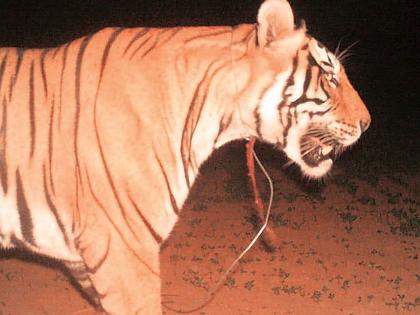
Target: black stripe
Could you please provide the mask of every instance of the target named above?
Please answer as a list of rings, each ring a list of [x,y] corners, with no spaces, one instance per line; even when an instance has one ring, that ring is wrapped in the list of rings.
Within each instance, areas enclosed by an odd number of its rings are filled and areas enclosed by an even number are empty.
[[[63,236],[63,239],[68,247],[70,243],[66,233],[66,231],[62,222],[58,214],[57,208],[55,206],[51,198],[51,196],[48,190],[46,178],[46,168],[44,164],[43,167],[43,187],[47,203],[49,208],[54,216],[58,226]]]
[[[74,74],[75,76],[75,99],[76,104],[74,120],[74,128],[73,143],[75,162],[75,166],[74,173],[76,186],[75,193],[76,202],[75,206],[77,214],[80,215],[79,200],[79,191],[80,187],[83,191],[83,185],[79,184],[81,180],[81,175],[79,159],[78,152],[78,137],[80,117],[81,99],[81,71],[84,54],[87,47],[94,34],[90,34],[82,39],[79,48],[76,59],[75,70]],[[75,223],[80,223],[80,220],[73,218],[72,231],[76,228]]]
[[[206,98],[207,98],[208,91],[210,86],[210,84],[213,78],[226,64],[222,64],[222,65],[215,69],[212,74],[208,77],[206,85],[204,87],[202,92],[200,93],[195,94],[191,104],[195,104],[196,103],[199,96],[202,95],[199,100],[200,108],[194,123],[194,126],[190,134],[189,144],[189,148],[190,148],[189,152],[191,152],[191,149],[192,139],[199,122]],[[189,161],[192,165],[191,157],[191,154],[189,154]],[[201,89],[201,81],[200,83],[200,84],[197,89]],[[205,78],[207,76],[207,72],[206,74]],[[196,91],[199,92],[201,91]]]
[[[185,44],[187,44],[193,41],[201,39],[208,39],[209,37],[218,36],[220,35],[229,33],[230,34],[232,33],[232,29],[231,28],[227,28],[229,29],[218,30],[211,33],[205,32],[201,34],[191,37],[186,40],[185,39]]]
[[[285,92],[289,86],[294,84],[295,82],[294,75],[295,75],[297,70],[299,54],[296,54],[293,59],[292,71],[287,80],[284,88],[282,93],[283,95],[283,99],[284,99],[289,95],[285,95]]]
[[[34,153],[36,136],[35,115],[34,86],[34,62],[32,61],[30,69],[29,88],[29,102],[30,124],[30,158],[32,158]]]
[[[312,79],[312,67],[308,66],[306,71],[304,84],[303,85],[303,94],[296,100],[289,105],[291,107],[296,107],[301,104],[303,103],[312,102],[318,105],[325,103],[325,100],[324,100],[317,98],[308,98],[307,95],[308,90],[310,83]],[[308,59],[309,64],[311,63],[310,60],[313,57],[309,56]],[[321,82],[321,88],[322,86],[322,80]],[[319,73],[322,71],[322,68],[320,72],[319,70]]]
[[[77,262],[64,262],[65,265],[69,270],[72,276],[76,279],[83,291],[87,296],[87,297],[97,308],[101,308],[100,305],[100,298],[106,295],[99,295],[95,288],[94,289],[86,264],[82,261]],[[102,309],[100,310],[97,311],[103,311]]]
[[[25,51],[25,50],[20,48],[16,48],[16,53],[17,59],[15,68],[15,72],[10,82],[9,91],[9,99],[11,99],[13,94],[13,90],[18,79],[19,72]]]
[[[323,111],[310,112],[304,111],[309,114],[310,118],[312,118],[314,116],[322,116],[329,112],[334,108],[332,107],[329,108]]]
[[[73,217],[72,228],[72,230],[73,234],[76,230],[76,222],[78,225],[79,230],[80,228],[80,224],[84,224],[81,220],[80,209],[79,203],[80,203],[79,195],[80,195],[79,191],[79,187],[83,184],[81,182],[80,169],[76,163],[76,167],[74,171],[75,179],[75,203],[73,213],[75,215],[77,215],[77,218]]]
[[[3,76],[5,71],[8,55],[8,50],[2,60],[0,67],[0,87],[4,85],[2,85]]]
[[[327,98],[329,98],[329,95],[326,88],[325,87],[324,80],[320,80],[320,84],[319,85],[322,91],[323,91]]]
[[[253,39],[256,41],[252,44],[256,45],[259,43],[257,43],[257,39],[258,38],[254,37],[255,33],[255,29],[254,28],[250,28],[247,34],[241,36],[231,42],[231,47],[234,47],[234,45],[239,44],[245,44],[245,46],[248,46],[249,41],[252,39]],[[241,25],[235,25],[237,26],[233,26],[230,31],[232,35],[231,36],[233,40],[235,36],[235,31],[241,27]]]
[[[129,49],[137,40],[145,35],[149,30],[150,29],[141,29],[132,39],[127,46],[124,51],[123,54],[126,54]]]
[[[332,67],[332,64],[328,62],[322,60],[320,63],[321,63],[320,66],[322,67],[323,66]],[[329,56],[328,58],[330,59]]]
[[[77,55],[75,73],[75,94],[76,104],[74,134],[74,151],[76,162],[76,181],[80,176],[80,168],[78,154],[78,139],[79,125],[81,102],[81,70],[84,54],[87,47],[94,34],[85,37],[82,41]],[[76,187],[80,187],[77,184]]]
[[[6,154],[7,142],[7,103],[5,97],[3,98],[2,107],[2,119],[0,133],[0,169],[0,178],[4,194],[7,194],[8,190],[8,183],[7,160]]]
[[[173,28],[169,28],[163,29],[167,32],[171,32],[171,33],[167,39],[166,38],[164,42],[166,42],[171,39],[178,33],[183,30],[183,27],[171,27]]]
[[[158,244],[161,244],[163,240],[162,238],[152,226],[144,216],[142,213],[142,211],[138,208],[136,204],[131,197],[130,194],[127,194],[130,201],[132,205],[138,214],[149,231],[150,233]]]
[[[281,109],[283,106],[287,104],[288,99],[290,95],[286,95],[286,91],[290,85],[293,85],[295,81],[294,79],[294,75],[296,74],[298,63],[299,54],[297,52],[293,59],[293,66],[292,71],[287,80],[282,92],[282,102],[278,105],[279,111],[279,120],[282,125]],[[284,141],[283,146],[286,147],[288,143],[287,142],[287,137],[291,126],[290,109],[288,109],[287,116],[287,122],[286,126],[283,126],[283,139]]]
[[[85,170],[85,172],[87,180],[88,187],[93,198],[100,208],[105,212],[105,208],[103,204],[100,201],[96,195],[93,190],[92,184],[90,178],[90,177],[87,170]]]
[[[117,28],[112,34],[109,38],[105,47],[102,58],[101,62],[101,66],[99,80],[97,92],[98,92],[100,83],[101,83],[104,69],[108,58],[109,52],[113,44],[117,37],[124,29],[122,28]]]
[[[94,266],[86,266],[86,268],[87,272],[91,274],[95,274],[103,264],[106,260],[108,258],[110,247],[110,243],[111,241],[110,236],[108,233],[107,242],[107,246],[105,251],[102,257],[96,262]],[[86,250],[85,248],[79,248],[83,256]],[[100,298],[104,296],[105,295],[101,295],[97,294],[101,297]]]
[[[134,50],[131,54],[129,58],[131,60],[141,48],[149,42],[149,40],[153,37],[152,35],[150,36],[140,43]]]
[[[104,206],[101,202],[98,197],[95,193],[93,189],[89,174],[87,170],[85,170],[85,172],[87,180],[88,187],[91,195],[96,203],[99,207],[107,216],[111,223],[112,223],[112,219],[108,217],[106,210]],[[78,241],[80,237],[83,233],[85,228],[86,228],[86,226],[85,224],[83,231],[78,235],[76,240],[78,243]],[[73,223],[72,229],[74,232],[74,221]]]
[[[213,143],[213,149],[215,148],[216,144],[218,141],[221,135],[227,128],[230,124],[232,122],[233,116],[234,115],[230,114],[229,115],[226,120],[224,117],[219,123],[219,126],[217,135]]]
[[[333,64],[331,59],[327,50],[325,52],[327,56],[328,60],[330,64],[329,64],[332,68],[333,66]]]
[[[54,195],[55,193],[55,187],[54,182],[52,178],[52,166],[53,154],[53,150],[54,132],[53,134],[54,128],[53,124],[54,120],[55,104],[55,98],[53,93],[52,98],[52,102],[50,116],[49,125],[48,146],[48,151],[49,171],[49,175],[50,173],[49,179],[51,186],[51,188]]]
[[[20,220],[22,235],[24,240],[31,245],[36,246],[33,233],[33,224],[30,210],[27,203],[25,196],[21,178],[20,174],[18,170],[16,170],[16,198],[18,211]]]
[[[169,183],[168,177],[164,168],[161,162],[156,153],[155,151],[154,153],[155,159],[156,159],[160,168],[166,184],[167,190],[169,195],[172,208],[176,215],[179,215],[180,211],[178,207],[174,196]]]
[[[318,69],[318,71],[316,81],[316,87],[315,91],[318,91],[319,87],[320,89],[321,83],[320,83],[322,80],[322,76],[324,75],[322,70],[319,66]]]
[[[49,51],[48,47],[47,49],[43,49],[41,54],[40,63],[42,79],[44,90],[44,94],[46,98],[48,93],[47,86],[47,82],[45,66],[45,59],[46,55]]]
[[[57,47],[52,49],[53,50],[53,54],[52,56],[54,60],[55,60],[55,59],[60,51],[61,49],[61,47]],[[68,44],[69,43],[65,44],[68,45]]]
[[[191,101],[189,106],[189,110],[184,124],[182,135],[181,144],[181,155],[183,164],[185,180],[188,188],[191,188],[191,184],[189,178],[188,166],[191,165],[191,149],[192,139],[199,121],[207,95],[210,83],[212,79],[218,72],[221,69],[226,65],[223,64],[215,69],[209,76],[210,68],[218,61],[216,60],[209,64],[204,72],[204,76],[197,85],[195,89],[194,94]]]
[[[307,93],[310,83],[312,79],[312,67],[308,66],[306,70],[304,83],[303,86],[303,94],[306,95],[307,95]]]
[[[173,36],[181,30],[181,28],[168,28],[164,29],[160,29],[158,34],[153,35],[149,36],[146,40],[139,44],[137,48],[133,51],[129,58],[130,60],[139,52],[142,47],[148,43],[150,39],[154,38],[153,44],[148,48],[141,54],[140,58],[143,58],[158,46],[158,45],[162,45],[172,38]],[[169,36],[168,38],[162,39],[162,35],[168,32],[172,32]]]
[[[15,234],[12,234],[10,238],[10,242],[12,246],[18,249],[28,249],[28,247],[26,243],[18,238],[17,238]]]
[[[283,144],[285,148],[288,144],[288,142],[287,137],[289,132],[292,125],[291,118],[290,108],[288,108],[287,113],[287,123],[283,130],[283,135],[284,142]]]
[[[62,64],[60,76],[60,98],[58,112],[57,117],[58,115],[58,127],[60,130],[61,124],[61,117],[62,101],[64,77],[64,75],[66,68],[67,63],[68,49],[70,45],[70,43],[69,43],[64,46],[64,48],[62,62]]]
[[[316,61],[313,56],[314,55],[309,54],[308,56],[308,60],[309,66],[315,66],[319,67],[318,63]]]
[[[316,104],[317,105],[321,105],[325,103],[327,101],[325,100],[324,100],[316,98],[307,98],[306,96],[302,95],[302,96],[293,102],[288,106],[292,107],[296,107],[304,103],[312,102]]]
[[[189,168],[188,166],[191,160],[191,141],[193,133],[192,131],[194,123],[195,124],[194,120],[198,120],[194,117],[192,117],[195,109],[193,105],[201,86],[205,80],[206,75],[199,83],[197,88],[194,94],[193,99],[189,106],[189,110],[186,118],[183,130],[181,142],[181,154],[183,165],[184,175],[186,182],[188,188],[191,188],[191,184],[189,178]],[[205,71],[207,72],[209,68]]]
[[[5,96],[2,103],[2,119],[0,127],[0,179],[2,187],[4,194],[7,194],[8,188],[7,164],[6,158],[7,138],[7,104]],[[8,50],[6,54],[3,58],[0,67],[0,88],[2,85],[2,81],[6,66],[8,54]]]

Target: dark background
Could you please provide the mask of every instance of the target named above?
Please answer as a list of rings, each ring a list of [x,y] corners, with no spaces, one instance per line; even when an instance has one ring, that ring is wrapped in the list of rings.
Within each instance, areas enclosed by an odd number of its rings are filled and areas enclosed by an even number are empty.
[[[416,1],[374,1],[350,0],[332,1],[310,0],[296,0],[291,2],[297,21],[304,19],[311,34],[334,51],[341,38],[343,48],[357,41],[357,45],[352,48],[352,55],[345,63],[349,77],[358,90],[370,110],[372,117],[372,126],[354,150],[366,159],[379,159],[391,167],[395,164],[406,164],[417,170],[419,158],[419,134],[418,63],[418,15]],[[164,26],[187,25],[230,25],[242,23],[254,23],[260,0],[224,1],[213,0],[147,1],[133,0],[129,2],[121,1],[90,0],[61,2],[0,0],[0,45],[7,46],[42,47],[58,45],[106,26]],[[369,154],[359,153],[365,150],[369,148]]]

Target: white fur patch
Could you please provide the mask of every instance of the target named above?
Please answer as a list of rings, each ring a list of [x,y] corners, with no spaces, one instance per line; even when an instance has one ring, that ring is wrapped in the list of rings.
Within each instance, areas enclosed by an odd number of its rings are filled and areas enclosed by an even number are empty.
[[[319,178],[325,175],[331,168],[334,162],[330,159],[322,161],[317,167],[309,167],[305,165],[307,164],[299,164],[303,173],[308,176],[314,178]]]
[[[33,228],[34,226],[33,232],[35,241],[39,249],[38,252],[53,257],[70,261],[76,261],[80,260],[80,256],[69,248],[64,241],[63,233],[59,227],[55,217],[49,208],[45,205],[34,205],[31,209]]]
[[[261,120],[261,134],[265,140],[272,143],[283,142],[283,134],[282,136],[283,129],[282,124],[279,123],[281,118],[279,112],[278,108],[279,104],[283,101],[282,96],[282,92],[289,76],[291,71],[290,67],[289,70],[284,72],[276,77],[276,80],[272,87],[266,92],[261,101],[259,108],[259,112]]]
[[[27,201],[30,209],[33,228],[33,234],[36,245],[36,247],[27,244],[33,251],[39,253],[65,260],[72,261],[80,260],[80,256],[74,251],[68,247],[64,241],[63,234],[58,225],[54,215],[46,205],[38,205],[30,204],[33,199],[30,195]],[[25,242],[23,238],[20,218],[16,203],[16,192],[15,187],[11,186],[6,196],[0,196],[0,246],[7,248],[12,247],[11,238],[13,236]]]
[[[336,74],[340,73],[340,68],[341,68],[340,64],[336,57],[329,51],[324,47],[319,47],[318,42],[318,41],[312,38],[309,43],[309,47],[311,52],[311,54],[317,62],[321,65],[321,61],[325,61],[326,62],[331,63],[332,67],[331,69],[325,69],[327,70],[331,70]]]
[[[2,195],[0,198],[0,246],[7,247],[11,246],[10,239],[11,235],[17,235],[17,236],[21,235],[20,224],[19,216],[16,210],[15,203],[15,199],[7,196]],[[12,192],[12,196],[16,194]],[[9,196],[11,195],[9,189]]]

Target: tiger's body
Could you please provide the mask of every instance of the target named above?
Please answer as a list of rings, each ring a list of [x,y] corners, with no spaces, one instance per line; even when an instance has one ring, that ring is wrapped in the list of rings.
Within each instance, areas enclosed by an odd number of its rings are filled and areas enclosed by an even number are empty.
[[[339,61],[314,39],[305,34],[304,27],[294,29],[293,15],[287,2],[282,0],[268,0],[261,7],[258,18],[259,26],[214,27],[140,28],[108,28],[57,48],[27,50],[12,48],[0,48],[0,96],[2,116],[0,126],[0,246],[7,248],[18,246],[63,261],[74,273],[75,277],[106,314],[161,314],[159,263],[159,248],[171,231],[202,163],[220,146],[235,139],[254,137],[273,144],[301,167],[303,173],[311,177],[318,177],[327,173],[332,164],[332,154],[355,142],[370,123],[370,117],[363,103],[350,84]]]

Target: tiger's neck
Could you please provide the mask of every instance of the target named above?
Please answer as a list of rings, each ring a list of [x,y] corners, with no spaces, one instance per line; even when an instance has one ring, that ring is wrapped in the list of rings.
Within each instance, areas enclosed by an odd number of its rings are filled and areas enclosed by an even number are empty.
[[[255,36],[255,25],[243,25],[234,28],[230,34],[226,46],[216,50],[211,49],[212,53],[209,57],[209,65],[202,74],[202,80],[199,80],[183,126],[181,144],[181,150],[182,164],[184,169],[187,187],[190,188],[198,174],[200,166],[207,160],[216,149],[231,141],[252,137],[261,138],[259,127],[255,114],[263,94],[273,83],[275,76],[273,72],[267,71],[267,67],[257,56]],[[203,52],[204,57],[209,53]]]
[[[234,140],[248,137],[252,135],[252,129],[241,121],[238,96],[245,87],[246,76],[239,70],[249,62],[249,51],[255,38],[254,26],[239,26],[235,29],[228,28],[223,36],[225,41],[215,40],[214,47],[209,41],[202,51],[196,50],[192,53],[198,57],[203,64],[209,64],[204,67],[198,78],[195,79],[196,85],[191,96],[191,101],[188,105],[188,111],[184,120],[180,144],[181,150],[182,165],[184,169],[186,186],[190,189],[198,174],[200,166],[207,160],[216,149],[229,142]],[[183,74],[188,78],[190,73]],[[186,84],[192,82],[186,79]],[[225,45],[219,44],[224,41]]]

